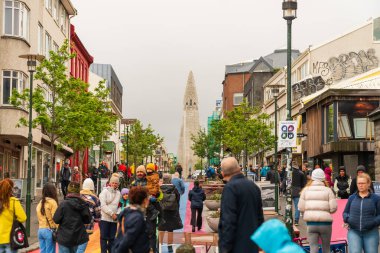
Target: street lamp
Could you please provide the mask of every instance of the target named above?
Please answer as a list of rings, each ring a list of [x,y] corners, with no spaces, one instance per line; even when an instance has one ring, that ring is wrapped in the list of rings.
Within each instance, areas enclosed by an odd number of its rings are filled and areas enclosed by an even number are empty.
[[[126,132],[126,137],[125,135],[124,137],[126,141],[125,158],[126,156],[126,165],[128,168],[129,164],[129,156],[128,152],[129,140],[129,125],[133,124],[138,120],[136,119],[130,119],[124,118],[121,120],[121,124],[124,124],[124,135]],[[126,131],[125,130],[126,128]]]
[[[278,176],[277,172],[278,162],[278,154],[277,156],[278,150],[278,145],[277,134],[278,129],[277,124],[278,120],[277,119],[277,113],[278,109],[277,104],[277,100],[280,90],[280,88],[284,87],[284,85],[278,85],[280,84],[276,85],[272,85],[271,88],[271,92],[274,98],[274,104],[275,110],[274,108],[275,120],[275,141],[274,160],[275,182],[275,212],[279,213],[278,212],[278,194],[279,196],[278,189]]]
[[[244,140],[245,144],[243,165],[244,172],[246,179],[247,177],[247,169],[248,165],[247,167],[248,159],[248,138],[247,133],[245,133],[245,137]],[[249,119],[251,114],[250,112],[244,112],[245,119],[246,123]]]
[[[28,54],[24,55],[20,55],[19,57],[27,60],[28,70],[30,74],[29,79],[30,77],[29,98],[29,120],[28,125],[29,129],[28,136],[28,159],[27,178],[27,182],[26,205],[26,213],[27,217],[26,224],[26,231],[28,236],[30,236],[30,230],[31,208],[31,170],[32,148],[32,137],[33,139],[32,132],[32,109],[33,101],[32,97],[33,91],[33,75],[36,70],[37,65],[37,61],[42,61],[44,58],[44,56],[36,54]]]
[[[296,18],[297,10],[297,0],[283,0],[282,6],[283,12],[283,17],[287,22],[287,120],[292,120],[291,111],[291,49],[292,51],[291,44],[291,36],[292,20]],[[287,181],[286,192],[286,201],[285,218],[285,222],[291,236],[293,237],[293,228],[292,205],[291,189],[292,183],[292,170],[291,166],[292,156],[292,151],[291,147],[287,147],[287,166],[286,170],[287,172],[287,176],[286,183]]]

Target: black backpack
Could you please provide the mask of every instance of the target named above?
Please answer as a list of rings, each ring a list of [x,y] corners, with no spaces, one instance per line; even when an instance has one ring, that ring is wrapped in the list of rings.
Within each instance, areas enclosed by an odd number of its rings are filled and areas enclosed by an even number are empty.
[[[175,195],[174,191],[170,191],[172,192],[163,192],[163,197],[160,203],[162,210],[164,210],[173,211],[178,210],[179,206],[178,207],[178,202],[176,198],[176,193]]]

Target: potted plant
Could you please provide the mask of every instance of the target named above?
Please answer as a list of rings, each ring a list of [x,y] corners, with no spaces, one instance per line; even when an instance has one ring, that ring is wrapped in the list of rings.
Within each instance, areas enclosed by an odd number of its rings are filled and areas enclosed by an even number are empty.
[[[209,216],[206,217],[206,220],[210,229],[214,231],[214,232],[218,232],[218,226],[220,218],[220,211],[214,211],[216,212],[211,212]]]
[[[214,193],[214,194],[207,196],[205,201],[204,203],[205,205],[208,209],[213,211],[218,209],[220,208],[221,196],[223,196],[219,193]]]

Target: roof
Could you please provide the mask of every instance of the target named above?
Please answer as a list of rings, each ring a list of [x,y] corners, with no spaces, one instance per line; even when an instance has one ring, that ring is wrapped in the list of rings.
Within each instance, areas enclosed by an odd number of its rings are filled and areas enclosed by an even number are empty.
[[[263,57],[261,57],[257,60],[253,60],[246,62],[239,63],[230,65],[226,65],[225,75],[226,74],[243,73],[252,72],[257,65],[261,62],[265,62],[270,68],[281,68],[286,65],[287,65],[287,50],[285,49],[277,49],[272,53]],[[293,62],[300,54],[300,51],[296,49],[293,49],[292,52],[291,57]]]
[[[116,85],[121,92],[122,94],[123,90],[123,87],[116,74],[111,64],[107,64],[93,63],[90,67],[90,71],[102,77],[108,81],[107,84],[110,88],[111,84],[111,82],[113,83]],[[116,81],[114,82],[111,81]]]

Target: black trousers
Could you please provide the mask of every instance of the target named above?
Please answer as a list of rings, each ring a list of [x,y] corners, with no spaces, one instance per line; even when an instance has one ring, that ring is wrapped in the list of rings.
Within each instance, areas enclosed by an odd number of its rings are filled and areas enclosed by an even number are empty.
[[[191,225],[194,227],[198,227],[198,229],[201,229],[202,227],[202,214],[203,208],[191,208]]]
[[[64,199],[66,197],[67,193],[68,186],[70,182],[71,181],[62,180],[61,182],[61,186],[62,194],[64,195]]]
[[[100,221],[100,239],[101,249],[101,253],[111,253],[117,230],[117,223],[105,221],[101,220],[103,221]]]

